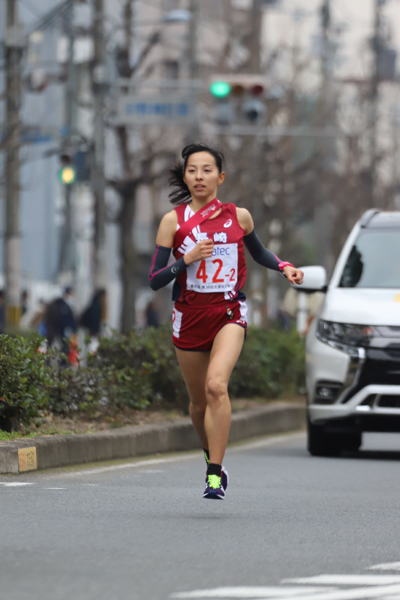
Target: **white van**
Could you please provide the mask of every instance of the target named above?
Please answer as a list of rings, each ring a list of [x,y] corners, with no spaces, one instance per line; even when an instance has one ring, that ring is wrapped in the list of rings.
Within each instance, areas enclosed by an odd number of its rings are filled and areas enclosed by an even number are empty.
[[[330,282],[326,286],[326,273],[323,267],[304,267],[304,282],[300,289],[310,293],[321,290],[326,294],[318,315],[311,325],[306,341],[306,370],[308,438],[308,449],[311,454],[321,456],[336,455],[345,450],[354,451],[361,447],[363,431],[400,432],[400,212],[383,212],[369,209],[355,225],[345,244],[337,262]]]

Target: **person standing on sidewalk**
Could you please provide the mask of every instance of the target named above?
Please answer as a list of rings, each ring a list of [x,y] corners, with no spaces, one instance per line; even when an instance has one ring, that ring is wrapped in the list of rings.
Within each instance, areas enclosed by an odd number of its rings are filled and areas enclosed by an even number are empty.
[[[204,144],[191,144],[182,150],[183,163],[172,169],[170,183],[174,188],[169,197],[176,208],[164,216],[159,227],[149,278],[151,289],[156,290],[175,280],[173,290],[173,342],[190,398],[189,414],[203,446],[207,466],[206,487],[202,497],[212,499],[224,499],[228,481],[228,474],[222,463],[228,440],[231,418],[231,408],[228,392],[229,378],[241,352],[247,329],[247,309],[242,289],[247,278],[243,244],[245,244],[254,260],[265,267],[281,272],[292,283],[302,284],[303,272],[287,262],[283,262],[263,246],[254,230],[254,224],[249,211],[231,204],[223,204],[216,197],[218,187],[224,182],[223,157],[221,152]],[[167,266],[172,248],[176,262]]]
[[[74,289],[68,285],[64,290],[63,296],[55,299],[48,305],[45,317],[47,328],[47,338],[49,346],[61,349],[64,354],[69,355],[71,344],[71,339],[77,330],[76,321],[72,305]]]

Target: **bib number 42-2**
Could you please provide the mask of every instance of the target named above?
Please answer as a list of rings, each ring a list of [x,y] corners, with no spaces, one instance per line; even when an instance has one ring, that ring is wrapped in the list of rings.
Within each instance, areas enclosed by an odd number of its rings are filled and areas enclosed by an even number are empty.
[[[225,281],[220,275],[223,268],[223,261],[220,259],[216,259],[212,261],[212,265],[216,265],[216,269],[212,277],[212,283],[225,283]],[[209,277],[207,274],[206,264],[206,260],[202,260],[196,274],[196,279],[202,280],[203,284],[207,284]],[[232,268],[230,271],[230,277],[229,281],[233,282],[235,281],[236,269]]]
[[[202,293],[219,292],[227,292],[233,290],[237,282],[237,244],[228,244],[220,247],[217,244],[214,249],[214,253],[212,257],[200,261],[189,266],[187,270],[187,285],[188,289]]]

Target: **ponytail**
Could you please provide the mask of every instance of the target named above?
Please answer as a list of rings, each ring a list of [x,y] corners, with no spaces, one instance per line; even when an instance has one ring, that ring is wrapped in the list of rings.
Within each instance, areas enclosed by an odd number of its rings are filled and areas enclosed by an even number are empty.
[[[170,169],[169,184],[175,188],[169,195],[170,202],[175,205],[179,205],[183,204],[187,202],[191,199],[191,195],[189,189],[186,184],[184,180],[184,165],[181,163],[179,163]]]

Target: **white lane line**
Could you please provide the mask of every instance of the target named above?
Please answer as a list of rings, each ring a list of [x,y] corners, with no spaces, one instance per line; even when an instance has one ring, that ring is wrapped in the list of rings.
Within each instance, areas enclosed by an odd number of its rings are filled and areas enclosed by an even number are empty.
[[[24,486],[35,485],[34,483],[22,482],[10,482],[6,483],[0,482],[0,485],[2,485],[5,487],[13,487]]]
[[[268,586],[270,587],[229,587],[217,588],[206,590],[197,590],[190,592],[185,592],[170,594],[171,598],[193,599],[202,598],[227,598],[231,599],[235,598],[244,599],[260,599],[283,598],[287,597],[289,598],[298,597],[305,600],[304,596],[307,595],[331,591],[329,588],[315,587],[304,588],[302,587],[291,587],[289,588]]]
[[[381,600],[384,598],[395,598],[400,597],[400,585],[393,585],[391,586],[385,586],[361,587],[357,589],[340,589],[334,590],[326,588],[321,589],[315,588],[289,588],[265,587],[256,588],[252,587],[218,588],[171,594],[170,598],[192,599],[209,598],[215,600],[221,598],[232,599],[237,598],[242,600],[249,599],[268,600],[284,598],[298,598],[301,600],[366,600],[370,599]]]
[[[68,488],[54,487],[46,487],[48,488],[44,488],[42,489],[51,490],[64,490]]]
[[[381,586],[362,587],[355,589],[341,590],[326,592],[326,591],[320,594],[309,596],[310,600],[365,600],[372,599],[381,600],[383,596],[400,594],[400,585],[386,585]],[[308,598],[303,596],[301,600],[308,600]]]
[[[369,569],[370,570],[394,571],[399,570],[400,572],[400,562],[393,562],[391,563],[386,563],[370,566]]]
[[[317,576],[302,578],[292,578],[283,580],[283,583],[298,584],[330,585],[341,586],[348,585],[360,586],[371,585],[387,585],[400,583],[400,575],[374,575],[370,574],[360,575],[355,574],[353,575],[342,575],[338,574],[332,575],[326,575],[322,574]]]

